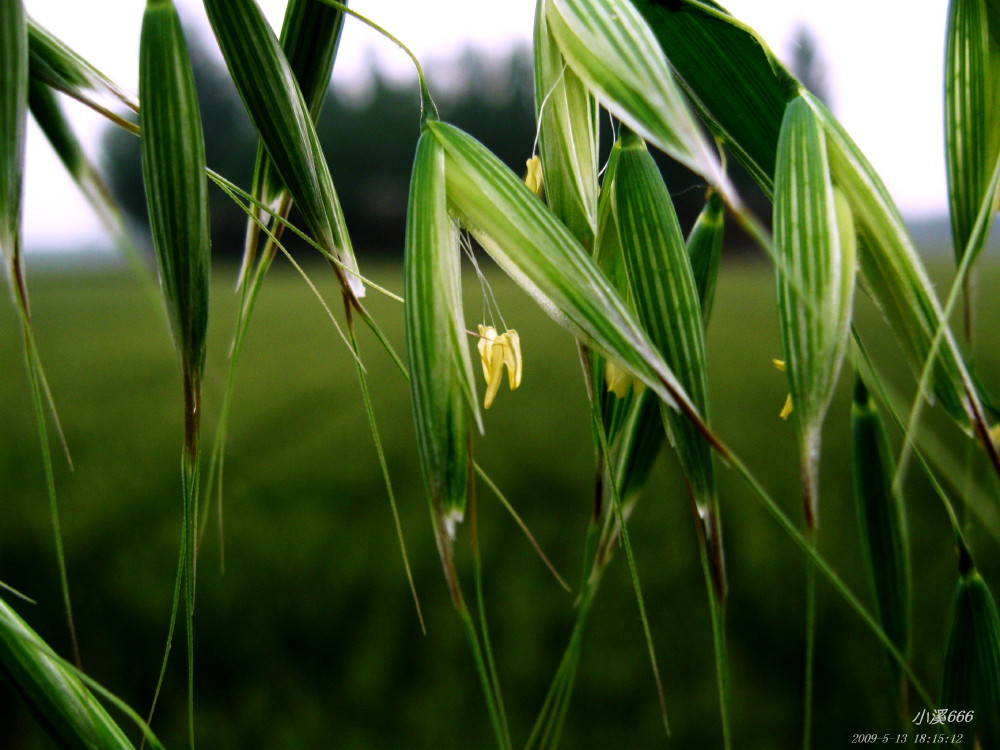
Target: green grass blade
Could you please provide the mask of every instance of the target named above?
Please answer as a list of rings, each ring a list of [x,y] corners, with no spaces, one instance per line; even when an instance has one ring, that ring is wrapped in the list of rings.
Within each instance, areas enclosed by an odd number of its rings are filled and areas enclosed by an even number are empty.
[[[968,562],[968,569],[962,571],[954,599],[942,675],[940,707],[947,710],[975,712],[969,724],[949,722],[953,730],[964,734],[962,747],[990,748],[1000,746],[1000,618],[994,598],[982,577],[970,561],[962,561],[964,565]]]
[[[582,81],[568,65],[549,29],[542,1],[536,7],[534,31],[534,99],[546,203],[586,248],[592,248],[597,230],[599,115],[597,104]]]
[[[728,194],[732,191],[713,149],[699,128],[675,80],[665,56],[649,27],[629,0],[543,0],[549,28],[569,66],[594,94],[602,105],[645,139]]]
[[[725,229],[724,205],[721,197],[717,192],[710,190],[705,204],[689,234],[686,243],[701,307],[703,323],[707,327],[711,314],[720,262]]]
[[[995,196],[987,193],[991,175],[999,155],[998,143],[991,130],[997,126],[994,110],[997,98],[993,90],[997,84],[993,58],[1000,58],[1000,50],[989,32],[989,13],[987,0],[952,0],[949,5],[945,69],[945,148],[948,179],[950,212],[956,262],[960,262],[967,249],[983,201],[994,202]]]
[[[336,270],[345,292],[357,297],[364,296],[364,287],[357,275],[357,265],[341,208],[308,106],[296,82],[294,74],[280,44],[254,0],[205,0],[205,8],[234,83],[269,156],[303,216],[310,231],[325,251],[342,263]]]
[[[904,505],[900,496],[893,491],[894,462],[885,431],[874,400],[859,373],[855,378],[854,397],[852,409],[852,441],[851,446],[854,494],[863,549],[870,581],[875,595],[876,613],[881,626],[901,654],[908,655],[910,642],[911,580],[908,537]],[[897,702],[902,701],[904,693],[899,666],[890,659]]]
[[[797,97],[787,108],[780,137],[775,172],[774,213],[775,248],[778,254],[777,292],[781,338],[800,443],[806,523],[811,530],[818,522],[818,471],[821,429],[847,347],[855,277],[855,236],[849,208],[831,184],[825,137],[820,123],[806,101]]]
[[[760,37],[710,0],[682,0],[674,4],[648,0],[630,0],[647,21],[682,85],[713,132],[749,171],[767,192],[771,192],[778,137],[786,103],[790,78]]]
[[[133,748],[125,734],[81,681],[73,669],[64,663],[52,650],[4,601],[0,598],[0,668],[34,712],[41,725],[60,746],[74,750],[91,750],[95,748],[111,750]]]
[[[448,203],[468,230],[478,239],[498,264],[538,302],[551,317],[595,348],[617,360],[669,404],[676,406],[700,423],[698,412],[676,377],[657,352],[620,297],[586,251],[523,182],[482,145],[455,127],[432,120],[427,126],[445,147]]]

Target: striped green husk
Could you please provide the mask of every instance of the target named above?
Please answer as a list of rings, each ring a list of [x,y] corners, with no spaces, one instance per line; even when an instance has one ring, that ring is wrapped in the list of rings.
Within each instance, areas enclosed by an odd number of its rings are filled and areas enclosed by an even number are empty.
[[[991,748],[1000,747],[1000,619],[994,598],[979,572],[971,566],[961,574],[954,599],[942,675],[940,707],[952,711],[975,711],[971,723],[959,725],[952,723],[951,730],[965,734],[962,747]]]
[[[204,364],[208,316],[210,257],[209,223],[204,144],[197,99],[190,61],[175,8],[170,0],[150,0],[144,17],[140,53],[140,77],[142,164],[152,236],[163,290],[177,347],[186,377],[197,390]]]
[[[818,119],[805,100],[796,97],[787,108],[779,140],[775,170],[774,225],[779,322],[789,384],[800,441],[807,527],[812,529],[817,519],[818,466],[821,429],[847,346],[855,277],[855,236],[849,208],[842,197],[839,202],[830,178],[825,137]]]
[[[326,253],[346,268],[337,271],[345,288],[356,296],[364,295],[364,287],[357,275],[357,265],[341,208],[316,131],[311,114],[280,44],[254,0],[205,0],[206,11],[233,80],[267,153],[302,214],[311,233]]]
[[[411,388],[417,436],[426,487],[436,520],[452,536],[455,523],[463,519],[470,486],[472,421],[480,422],[462,309],[460,263],[457,229],[447,213],[444,149],[431,132],[424,130],[419,139],[412,172],[407,215],[405,254],[405,301],[404,310]]]
[[[910,640],[911,579],[908,536],[904,506],[901,498],[892,489],[895,466],[885,431],[875,403],[860,375],[856,375],[852,411],[852,441],[851,446],[853,487],[863,551],[874,594],[879,623],[900,654],[908,655]],[[891,656],[889,660],[896,688],[901,689],[899,664]]]
[[[0,97],[0,249],[7,261],[11,284],[21,284],[20,234],[23,166],[24,157],[28,83],[28,49],[25,17],[21,0],[7,0],[0,4],[0,89],[3,93]]]
[[[716,156],[694,119],[673,76],[666,58],[647,24],[628,0],[541,0],[550,30],[569,66],[594,94],[602,105],[642,137],[728,194],[729,185]]]
[[[995,199],[988,189],[992,173],[1000,155],[1000,119],[993,113],[999,101],[995,91],[1000,53],[989,31],[989,12],[987,0],[952,0],[949,6],[947,42],[945,61],[945,134],[950,210],[955,257],[959,262],[966,250],[982,205]]]
[[[330,84],[330,79],[344,24],[344,13],[317,0],[291,0],[287,5],[279,41],[313,122],[317,121]],[[265,164],[262,195],[264,202],[271,202],[284,186],[271,164]],[[261,144],[258,150],[258,165],[264,166],[263,160],[266,155]]]
[[[554,212],[587,249],[593,246],[597,229],[598,173],[598,106],[583,82],[565,61],[548,27],[543,2],[539,2],[536,9],[534,31],[534,98],[540,155],[543,168],[545,199]]]
[[[328,89],[333,66],[343,27],[344,15],[342,11],[331,7],[317,0],[293,0],[287,5],[279,41],[313,122],[317,121]],[[253,195],[264,204],[274,206],[284,186],[262,143],[258,147],[255,161]],[[248,268],[256,251],[256,242],[260,231],[256,220],[249,218],[247,228],[246,259],[243,267]],[[261,209],[256,209],[258,219],[265,222],[269,219]]]
[[[711,314],[719,268],[725,228],[724,204],[718,192],[710,190],[705,204],[689,234],[686,243],[701,307],[703,323],[707,327]]]
[[[0,669],[24,699],[48,733],[61,747],[73,750],[107,750],[134,748],[126,736],[100,703],[77,676],[25,622],[0,598]]]
[[[675,405],[700,422],[697,410],[670,368],[659,355],[618,294],[580,244],[542,202],[538,200],[516,176],[482,145],[455,127],[433,120],[426,125],[445,148],[447,189],[450,208],[504,270],[529,293],[550,316],[591,346],[619,361],[670,405]]]
[[[942,311],[930,281],[896,207],[880,178],[853,141],[822,104],[808,93],[803,92],[802,96],[816,113],[825,131],[832,180],[843,192],[850,205],[860,241],[858,251],[861,279],[868,293],[875,299],[910,359],[911,365],[919,372],[931,353],[935,335],[942,325]],[[965,429],[970,429],[973,411],[968,399],[976,394],[967,391],[965,383],[970,383],[964,362],[951,332],[946,327],[934,362],[932,380],[933,391],[944,410]]]
[[[634,315],[635,309],[631,299],[627,274],[622,253],[619,227],[615,211],[615,177],[621,149],[620,140],[616,140],[611,150],[603,172],[597,208],[597,232],[593,256],[598,266]],[[636,429],[639,421],[635,415],[640,400],[632,386],[621,396],[613,393],[607,378],[608,360],[597,352],[589,351],[588,356],[591,365],[589,383],[594,389],[594,397],[598,399],[604,428],[609,444],[620,452],[629,450],[630,437],[627,433],[629,429]],[[642,398],[653,422],[662,430],[658,399]],[[595,435],[595,448],[600,449],[599,436]],[[655,447],[658,452],[662,438],[662,434]],[[629,457],[623,452],[620,459],[627,461]],[[622,478],[623,487],[626,480]]]
[[[633,134],[624,134],[615,177],[615,209],[630,288],[640,322],[702,416],[707,415],[707,384],[704,337],[698,294],[684,240],[667,188],[652,157],[641,138]],[[703,511],[715,503],[715,479],[710,446],[700,432],[684,416],[670,410],[664,412],[665,421],[696,501]]]

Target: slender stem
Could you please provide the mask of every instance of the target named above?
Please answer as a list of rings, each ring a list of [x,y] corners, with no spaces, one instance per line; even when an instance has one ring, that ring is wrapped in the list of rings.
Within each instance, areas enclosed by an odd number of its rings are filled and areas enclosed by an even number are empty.
[[[380,34],[400,48],[410,59],[414,65],[418,77],[421,95],[421,106],[423,117],[437,119],[437,110],[430,96],[426,81],[426,77],[418,59],[405,44],[383,27],[361,14],[336,0],[319,0],[319,1],[359,20]]]
[[[812,559],[806,559],[806,592],[805,613],[806,617],[805,628],[806,641],[805,648],[804,700],[803,749],[808,750],[811,746],[814,690],[814,677],[816,634],[816,566]],[[812,549],[816,551],[816,530],[814,526],[807,531],[807,539]]]
[[[668,737],[670,732],[665,695],[661,678],[647,613],[639,579],[637,566],[629,537],[616,478],[612,467],[608,465],[612,495],[612,506],[622,545],[625,550],[629,570],[651,666],[657,691],[663,725]],[[607,455],[611,453],[606,434],[597,409],[593,406],[591,413],[593,423],[600,440],[603,452]]]

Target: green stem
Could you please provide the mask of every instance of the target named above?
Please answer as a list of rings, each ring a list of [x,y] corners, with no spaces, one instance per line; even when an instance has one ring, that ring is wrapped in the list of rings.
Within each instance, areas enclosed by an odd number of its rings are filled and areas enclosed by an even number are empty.
[[[418,59],[406,45],[384,28],[363,15],[336,0],[319,0],[319,1],[359,20],[396,45],[410,58],[415,67],[419,82],[421,97],[422,118],[438,119],[437,110],[430,96],[425,75]]]
[[[43,390],[45,390],[44,377],[29,320],[24,315],[23,324],[25,361],[31,392],[42,457],[52,530],[60,582],[60,588],[74,663],[78,668],[82,665],[72,606],[54,474],[54,469],[47,430]]]
[[[806,638],[805,651],[803,743],[803,749],[808,750],[811,746],[814,690],[814,676],[816,633],[816,566],[810,558],[806,560],[806,595],[805,612],[806,616],[805,631]],[[816,551],[816,531],[815,527],[807,531],[807,540],[812,549]]]
[[[370,432],[374,442],[390,506],[404,569],[422,632],[426,635],[426,628],[408,556],[402,525],[385,455],[374,413],[374,409],[368,385],[366,373],[360,363],[361,359],[357,341],[353,326],[349,326],[348,331],[351,345],[355,358],[356,370],[368,419]],[[350,305],[345,296],[345,306]]]

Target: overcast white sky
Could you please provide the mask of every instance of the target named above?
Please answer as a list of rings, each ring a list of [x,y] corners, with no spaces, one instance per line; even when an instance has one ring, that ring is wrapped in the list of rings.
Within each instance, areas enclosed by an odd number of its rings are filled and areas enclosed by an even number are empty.
[[[946,0],[838,0],[723,0],[723,4],[736,16],[756,29],[783,60],[788,58],[793,31],[805,24],[818,38],[836,113],[884,178],[905,215],[944,214],[946,201],[943,150],[942,77]],[[353,0],[352,7],[388,27],[422,59],[441,56],[469,42],[496,50],[530,39],[534,0],[506,0],[502,3],[484,3],[465,0]],[[28,13],[130,91],[136,88],[139,27],[145,3],[140,0],[99,0],[82,4],[63,0],[24,0]],[[25,231],[29,246],[64,246],[101,235],[100,228],[33,124],[29,131],[25,220]],[[334,77],[341,81],[362,76],[374,53],[383,69],[405,73],[410,65],[400,51],[356,21],[347,22]],[[66,103],[94,153],[100,120],[71,101]],[[258,0],[274,26],[280,26],[285,0]],[[197,0],[177,0],[194,13],[204,15]]]

